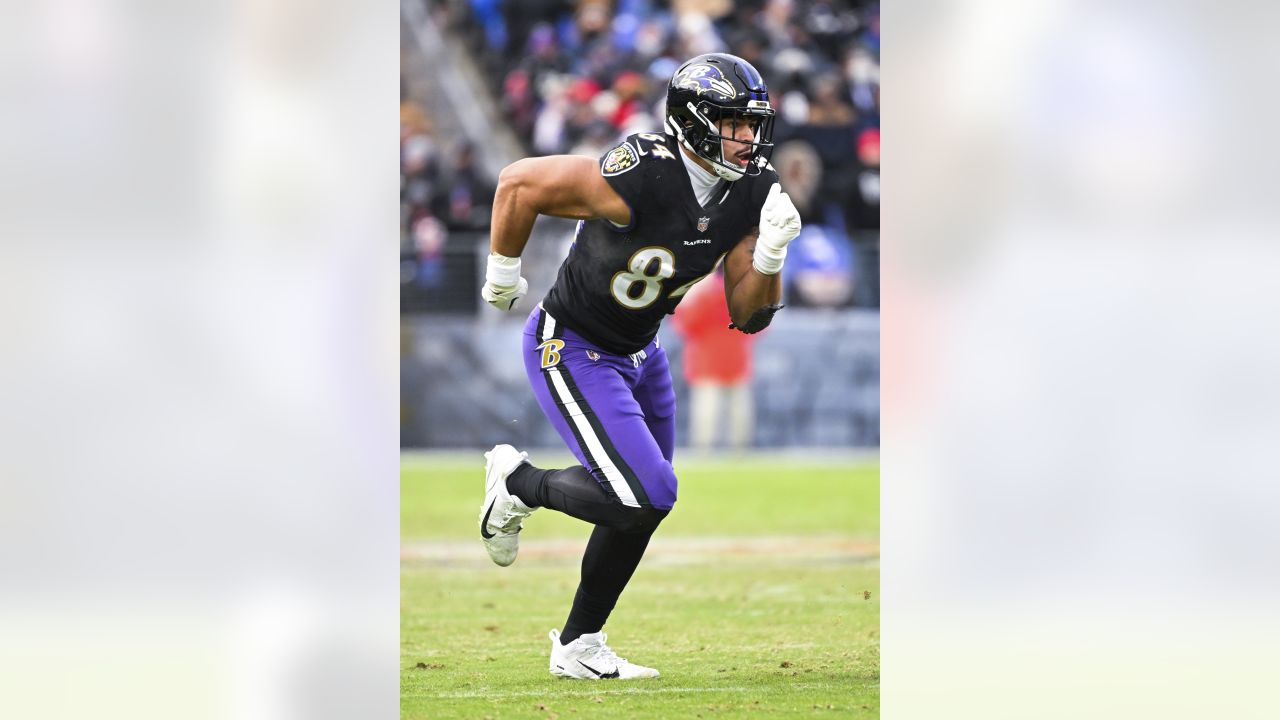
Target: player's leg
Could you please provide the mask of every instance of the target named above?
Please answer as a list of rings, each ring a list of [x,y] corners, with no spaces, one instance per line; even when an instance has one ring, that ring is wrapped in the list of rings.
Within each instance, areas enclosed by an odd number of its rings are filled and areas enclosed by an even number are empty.
[[[565,624],[562,637],[570,639],[598,632],[609,615],[643,555],[653,532],[668,511],[659,511],[663,514],[640,526],[627,529],[597,526],[593,532],[582,562],[582,581],[575,596],[573,607]],[[639,377],[631,392],[643,414],[645,424],[667,463],[673,460],[675,440],[675,395],[666,354],[659,348],[654,348],[641,367]]]
[[[593,532],[582,562],[582,581],[575,596],[573,607],[565,624],[562,639],[570,641],[580,636],[599,632],[641,559],[653,532],[667,512],[661,510],[662,514],[643,526],[625,530],[614,527],[597,526]],[[646,427],[667,464],[673,460],[675,437],[675,395],[665,352],[655,346],[650,348],[631,389],[634,399],[641,410]],[[673,504],[675,499],[673,486],[669,499],[664,490],[651,494]]]
[[[630,507],[622,504],[616,496],[611,496],[588,469],[580,465],[559,469],[546,469],[538,468],[526,462],[507,477],[506,487],[514,500],[532,509],[546,507],[598,526],[608,527],[629,533],[642,532],[654,525],[667,512],[649,507]]]
[[[674,446],[674,414],[675,400],[665,356],[657,347],[649,347],[646,360],[637,368],[630,359],[616,358],[606,365],[603,357],[583,367],[569,361],[564,369],[569,375],[578,374],[576,382],[584,400],[601,422],[602,427],[620,451],[621,460],[636,468],[642,481],[659,474],[663,482],[641,482],[652,512],[624,525],[596,524],[582,561],[581,580],[570,612],[558,641],[567,645],[579,638],[590,644],[600,632],[644,554],[652,534],[675,501],[675,479],[670,467]],[[573,473],[563,471],[545,484],[552,487]],[[595,395],[602,388],[610,388],[606,394]]]
[[[649,401],[644,392],[633,394],[633,388],[642,387],[645,369],[654,359],[661,359],[663,372],[658,375],[669,380],[664,355],[651,345],[648,351],[658,355],[638,368],[630,358],[601,352],[569,331],[555,331],[555,321],[543,312],[535,330],[525,329],[525,368],[540,407],[582,465],[560,470],[543,470],[527,465],[516,468],[507,478],[507,489],[531,507],[548,507],[592,523],[631,532],[643,531],[654,522],[654,510],[669,510],[675,502],[676,479],[669,460],[674,440],[673,424],[659,424],[659,438],[652,432],[639,399]],[[670,410],[665,413],[669,417],[674,412],[674,393],[670,393]]]
[[[752,390],[749,382],[744,381],[740,383],[726,387],[728,398],[728,410],[729,444],[735,451],[743,451],[749,448],[752,443],[754,428],[754,408]]]
[[[643,555],[652,533],[668,511],[657,511],[663,513],[640,525],[625,529],[597,526],[590,539],[582,565],[583,581],[575,595],[574,608],[565,624],[563,636],[571,640],[579,635],[595,632],[602,626]],[[668,464],[673,460],[675,440],[675,417],[676,399],[665,352],[656,346],[641,366],[640,373],[632,393],[642,412],[647,428]]]
[[[539,308],[532,313],[523,338],[526,369],[540,407],[583,465],[559,470],[541,470],[529,464],[527,455],[508,445],[498,445],[486,455],[486,493],[479,510],[481,539],[494,562],[505,567],[515,561],[523,519],[539,507],[548,507],[592,523],[630,532],[650,530],[674,501],[674,478],[671,467],[645,426],[643,416],[629,386],[640,373],[629,359],[600,353],[572,333],[554,332],[555,322]],[[649,499],[654,492],[658,505]],[[646,491],[645,482],[654,487]]]
[[[526,350],[526,369],[543,410],[584,466],[548,471],[524,465],[511,474],[507,487],[531,505],[550,507],[596,524],[583,557],[580,584],[562,633],[552,632],[551,673],[572,678],[596,679],[603,677],[657,677],[657,671],[619,659],[604,643],[603,626],[644,554],[650,536],[675,502],[675,478],[669,459],[675,433],[662,431],[663,443],[653,435],[633,388],[643,384],[643,369],[628,358],[603,353],[569,333],[555,333],[553,321],[544,315],[533,338],[538,344]]]
[[[693,448],[704,452],[710,450],[715,444],[718,417],[720,413],[719,388],[713,381],[702,381],[690,386],[690,444]]]
[[[579,679],[600,679],[612,677],[621,679],[659,677],[657,670],[632,663],[615,655],[606,643],[603,627],[643,556],[660,516],[647,531],[629,533],[603,526],[595,526],[582,560],[580,581],[570,612],[561,632],[552,631],[549,636],[551,640],[550,671],[554,675]]]
[[[664,350],[655,343],[652,352],[643,364],[640,379],[633,392],[643,413],[647,427],[668,463],[672,463],[674,459],[676,414],[676,397],[670,371],[669,361]]]

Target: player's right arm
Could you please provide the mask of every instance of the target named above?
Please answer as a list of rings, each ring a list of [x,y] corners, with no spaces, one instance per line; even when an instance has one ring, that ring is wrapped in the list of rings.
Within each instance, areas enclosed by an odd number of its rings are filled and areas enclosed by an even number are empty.
[[[482,295],[486,301],[503,310],[512,310],[527,291],[527,283],[520,275],[520,258],[538,215],[586,220],[604,218],[620,226],[627,226],[631,220],[629,207],[601,175],[598,162],[590,157],[562,155],[522,159],[508,166],[500,173],[492,212],[490,253]]]
[[[598,160],[589,157],[563,155],[522,159],[506,167],[500,174],[493,208],[491,231],[491,251],[510,257],[518,257],[526,244],[537,215],[579,219],[605,218],[623,227],[630,223],[630,209],[600,173]]]

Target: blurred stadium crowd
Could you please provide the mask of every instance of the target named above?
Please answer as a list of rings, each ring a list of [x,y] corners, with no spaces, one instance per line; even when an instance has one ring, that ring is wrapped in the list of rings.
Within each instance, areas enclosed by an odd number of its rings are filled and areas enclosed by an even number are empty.
[[[660,131],[667,82],[682,60],[705,52],[726,51],[745,57],[763,73],[778,111],[772,161],[806,223],[784,269],[789,305],[819,307],[879,307],[879,3],[854,0],[669,0],[425,0],[425,10],[452,36],[461,39],[496,108],[529,155],[568,153],[600,156],[620,138],[633,132]],[[433,132],[432,103],[401,93],[402,251],[422,260],[441,253],[450,232],[483,232],[488,226],[495,178],[480,168],[474,143]],[[419,262],[415,283],[430,283],[443,264]]]

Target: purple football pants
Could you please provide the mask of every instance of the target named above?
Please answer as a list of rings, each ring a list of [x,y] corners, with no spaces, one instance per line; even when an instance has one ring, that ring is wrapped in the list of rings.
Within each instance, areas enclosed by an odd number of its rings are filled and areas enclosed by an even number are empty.
[[[677,480],[672,467],[675,436],[675,396],[666,355],[656,339],[635,355],[609,354],[562,325],[539,306],[533,310],[524,329],[523,352],[527,374],[542,410],[579,461],[590,471],[609,496],[627,506],[672,509],[677,495]]]

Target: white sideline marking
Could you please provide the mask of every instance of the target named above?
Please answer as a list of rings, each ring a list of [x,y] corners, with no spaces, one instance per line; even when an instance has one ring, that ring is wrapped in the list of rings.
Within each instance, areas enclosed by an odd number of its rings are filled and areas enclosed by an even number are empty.
[[[682,693],[715,693],[763,691],[760,686],[710,687],[697,688],[661,687],[649,688],[634,686],[625,688],[609,689],[591,689],[562,691],[543,689],[507,692],[492,692],[480,690],[460,692],[428,693],[413,693],[405,696],[457,699],[481,697],[495,699],[526,697],[541,697],[553,700],[558,697],[577,696],[632,695]],[[787,684],[788,690],[808,690],[845,689],[850,685],[828,683]],[[595,686],[603,683],[598,681],[585,681]],[[564,682],[573,682],[567,678]]]

